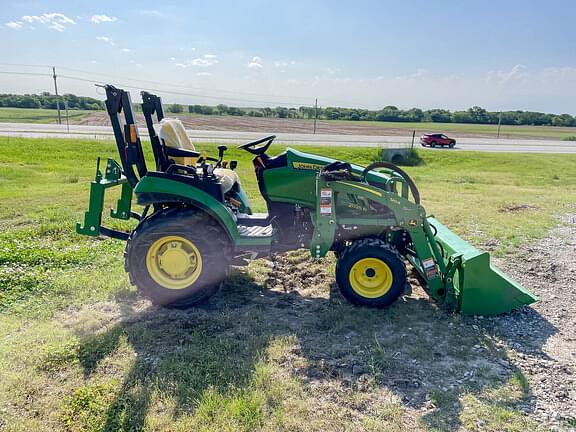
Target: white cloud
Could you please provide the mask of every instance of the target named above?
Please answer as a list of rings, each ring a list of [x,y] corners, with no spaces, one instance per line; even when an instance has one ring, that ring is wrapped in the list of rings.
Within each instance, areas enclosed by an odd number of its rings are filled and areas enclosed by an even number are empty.
[[[127,48],[124,48],[120,51],[127,53],[131,52],[131,49]]]
[[[117,21],[117,18],[112,16],[102,15],[93,15],[90,19],[91,22],[95,24],[106,23],[111,23]]]
[[[175,66],[183,68],[190,67],[190,66],[207,67],[213,66],[213,65],[218,63],[217,56],[212,54],[206,54],[201,57],[195,58],[186,62],[181,62],[175,63]],[[177,60],[173,57],[169,58],[173,61]]]
[[[210,66],[215,63],[213,62],[209,59],[201,58],[197,58],[190,61],[190,65],[197,66],[202,66],[202,67],[206,66]]]
[[[544,83],[557,83],[569,81],[573,82],[576,81],[576,67],[565,66],[563,67],[550,67],[543,69],[541,74],[541,78]]]
[[[290,65],[295,65],[297,61],[293,60],[278,60],[274,62],[274,67],[277,68],[281,68],[283,69]]]
[[[203,71],[205,72],[199,72],[195,74],[198,76],[209,76],[213,75],[209,72],[207,72]]]
[[[9,22],[5,24],[8,27],[14,30],[18,30],[22,28],[22,22],[18,21],[13,21],[15,22]]]
[[[429,71],[428,70],[423,68],[420,68],[416,70],[416,72],[410,74],[398,76],[394,79],[398,80],[416,80],[424,78],[428,76],[429,75]]]
[[[113,46],[115,45],[115,43],[111,38],[104,36],[99,36],[95,39],[101,41],[110,45]]]
[[[254,56],[251,61],[251,62],[246,65],[248,68],[255,69],[259,69],[263,68],[263,66],[262,62],[263,62],[262,58],[258,56]]]
[[[31,16],[27,15],[22,17],[21,20],[29,24],[37,23],[46,25],[50,28],[54,30],[59,32],[63,32],[67,25],[72,25],[76,24],[76,22],[62,13],[47,13],[40,15],[33,15]]]
[[[160,11],[153,9],[151,10],[142,10],[141,9],[140,14],[147,16],[156,17],[162,17],[163,15]]]
[[[508,71],[500,71],[502,70],[488,72],[487,77],[487,81],[490,83],[495,83],[501,85],[508,84],[514,82],[524,81],[529,75],[527,71],[527,67],[521,64],[517,64]]]

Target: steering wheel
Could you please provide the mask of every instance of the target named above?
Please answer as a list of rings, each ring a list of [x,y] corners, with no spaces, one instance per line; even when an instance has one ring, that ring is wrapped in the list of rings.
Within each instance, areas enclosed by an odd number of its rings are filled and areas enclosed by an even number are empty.
[[[246,143],[237,147],[243,149],[254,155],[261,155],[265,153],[276,137],[275,135],[273,135],[251,142]],[[266,143],[258,147],[257,146],[262,143]]]
[[[395,164],[383,161],[379,161],[371,164],[365,168],[361,175],[362,181],[366,182],[367,177],[368,173],[374,169],[379,168],[386,168],[391,170],[397,173],[400,177],[404,179],[408,185],[413,197],[415,203],[420,205],[420,195],[418,190],[414,182],[410,176],[404,171],[397,166]]]

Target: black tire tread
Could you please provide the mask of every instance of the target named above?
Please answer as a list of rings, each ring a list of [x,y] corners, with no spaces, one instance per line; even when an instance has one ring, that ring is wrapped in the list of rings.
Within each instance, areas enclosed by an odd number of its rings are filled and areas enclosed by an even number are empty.
[[[339,257],[336,266],[336,273],[338,276],[339,270],[339,264],[347,259],[350,255],[363,248],[372,247],[383,249],[394,256],[400,263],[402,263],[404,275],[404,283],[399,291],[390,297],[385,301],[359,301],[355,298],[348,295],[339,284],[341,292],[347,300],[354,304],[375,307],[383,307],[388,306],[396,300],[406,290],[408,283],[406,275],[406,270],[403,258],[394,246],[378,238],[370,237],[352,242],[348,247],[344,248]]]
[[[144,284],[137,275],[146,269],[136,268],[132,269],[131,260],[132,253],[136,253],[133,249],[142,235],[150,229],[169,224],[180,224],[182,233],[190,232],[192,229],[200,227],[204,236],[208,236],[213,244],[212,251],[217,253],[219,261],[224,268],[224,273],[227,273],[230,261],[230,243],[227,236],[217,222],[204,211],[188,208],[175,208],[157,212],[140,222],[127,241],[124,253],[124,267],[129,276],[130,283],[137,288],[142,295],[148,298],[155,304],[172,307],[187,307],[204,301],[217,292],[221,282],[205,286],[203,290],[193,295],[177,299],[168,299],[161,295],[148,284]],[[202,260],[207,260],[204,255]]]

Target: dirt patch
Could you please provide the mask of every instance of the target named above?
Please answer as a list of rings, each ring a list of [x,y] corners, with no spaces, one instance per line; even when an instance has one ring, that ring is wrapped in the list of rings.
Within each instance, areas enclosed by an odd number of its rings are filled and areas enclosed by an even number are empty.
[[[180,119],[187,129],[198,130],[231,131],[241,131],[271,133],[313,133],[313,120],[246,117],[222,116],[192,116],[184,114],[175,114],[169,113],[167,117],[176,117]],[[316,134],[351,135],[387,136],[402,136],[407,137],[411,135],[413,129],[389,127],[384,122],[382,125],[368,124],[362,122],[350,123],[339,123],[335,121],[325,121],[319,120],[316,125]],[[103,112],[95,112],[87,115],[78,120],[71,120],[71,124],[103,126],[110,126],[108,115]],[[451,133],[459,138],[495,138],[495,133],[486,133],[488,134],[463,132],[458,131]],[[536,130],[533,135],[522,136],[501,134],[500,138],[515,138],[519,139],[536,138],[551,138],[540,136]],[[420,135],[431,131],[423,127],[416,129],[416,144]],[[136,113],[137,123],[144,126],[145,122],[142,114]]]

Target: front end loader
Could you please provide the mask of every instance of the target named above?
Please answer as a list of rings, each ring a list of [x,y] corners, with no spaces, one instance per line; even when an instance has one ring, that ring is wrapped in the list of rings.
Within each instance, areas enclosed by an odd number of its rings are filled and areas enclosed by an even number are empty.
[[[267,205],[267,214],[253,214],[248,197],[235,170],[237,162],[224,160],[226,146],[218,146],[218,157],[197,153],[179,121],[165,119],[160,98],[144,91],[142,107],[154,155],[155,170],[147,169],[129,92],[106,85],[106,104],[114,132],[120,162],[109,159],[103,174],[99,167],[90,192],[90,204],[83,223],[77,225],[77,233],[93,236],[104,235],[126,241],[125,267],[133,284],[157,305],[190,306],[209,297],[226,276],[230,265],[243,265],[253,259],[307,247],[313,257],[324,258],[330,251],[336,255],[336,281],[344,297],[354,304],[375,307],[388,306],[403,294],[407,281],[406,261],[416,269],[429,296],[449,310],[469,314],[490,315],[504,313],[536,301],[535,296],[490,263],[489,254],[476,249],[426,213],[420,202],[420,193],[408,174],[392,163],[378,162],[365,167],[290,149],[272,157],[268,151],[275,137],[271,136],[238,146],[253,155],[253,166],[259,190]],[[105,190],[118,186],[122,188],[116,209],[110,211],[113,218],[139,220],[133,232],[121,232],[101,225]],[[132,211],[132,200],[145,208],[141,215]]]

